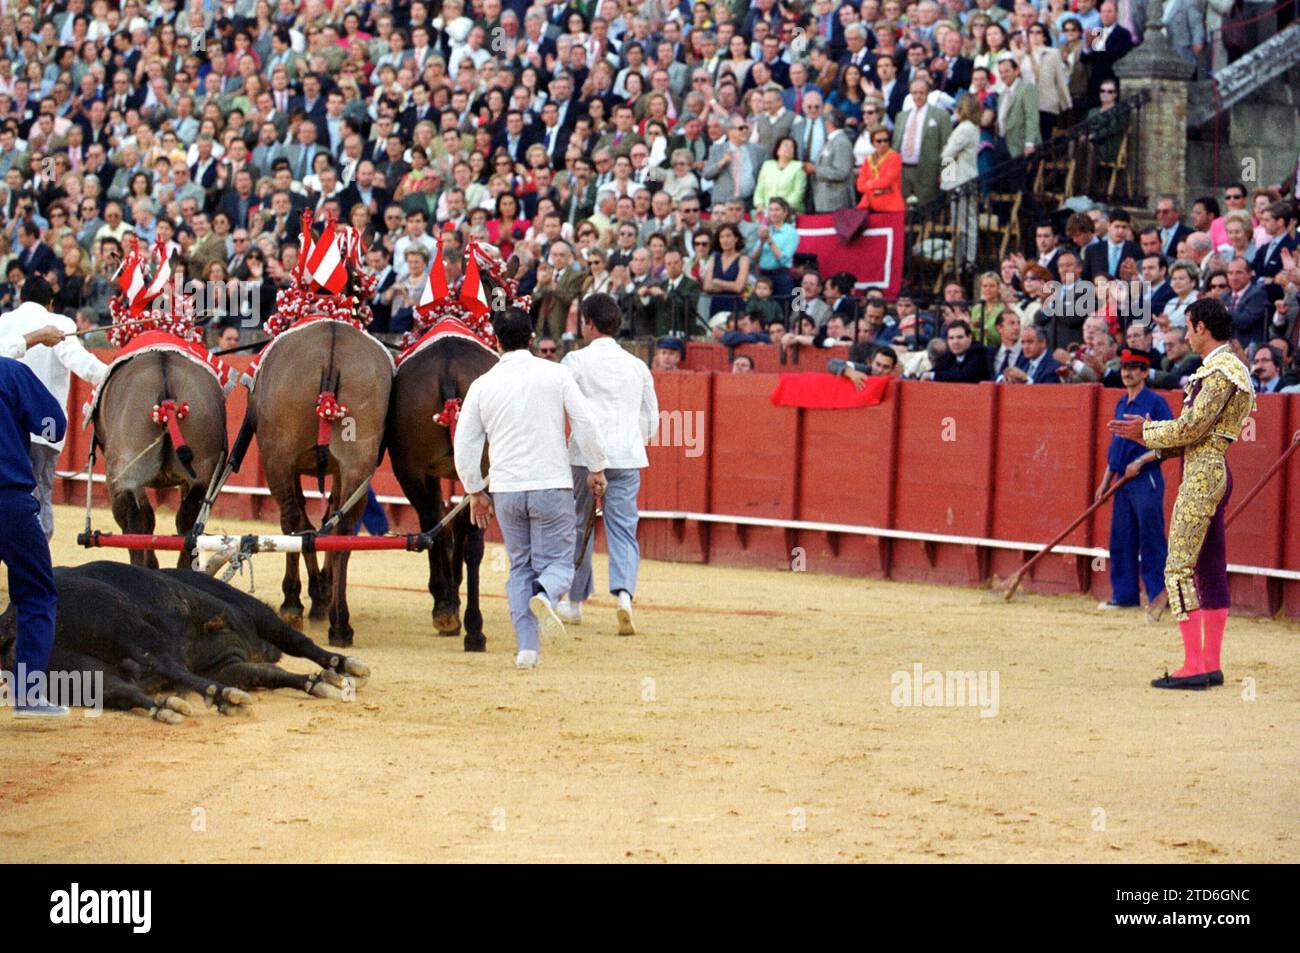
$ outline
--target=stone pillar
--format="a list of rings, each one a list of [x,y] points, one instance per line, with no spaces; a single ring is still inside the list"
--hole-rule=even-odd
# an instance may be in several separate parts
[[[1139,160],[1134,183],[1136,192],[1146,195],[1153,209],[1158,194],[1169,193],[1186,199],[1188,97],[1194,67],[1170,46],[1163,30],[1163,0],[1147,0],[1146,31],[1142,43],[1116,64],[1115,71],[1121,82],[1121,101],[1146,90],[1149,97],[1142,109],[1134,130]]]

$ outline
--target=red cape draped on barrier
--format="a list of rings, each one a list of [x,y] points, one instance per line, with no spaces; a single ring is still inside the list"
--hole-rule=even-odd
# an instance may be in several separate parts
[[[886,377],[868,377],[861,391],[845,378],[826,373],[781,374],[769,398],[773,405],[797,407],[812,409],[842,409],[874,406],[880,404],[890,379]]]
[[[904,244],[903,232],[904,213],[871,213],[866,229],[847,245],[842,243],[836,234],[834,215],[797,215],[796,226],[800,238],[798,252],[817,255],[819,272],[823,279],[837,273],[846,271],[856,276],[858,289],[879,289],[890,300],[897,296],[902,282]]]

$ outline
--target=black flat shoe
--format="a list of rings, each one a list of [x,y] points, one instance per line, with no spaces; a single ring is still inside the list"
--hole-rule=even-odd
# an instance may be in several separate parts
[[[1180,677],[1170,676],[1167,672],[1164,676],[1151,682],[1152,688],[1165,689],[1189,689],[1198,690],[1208,688],[1210,683],[1205,673]]]
[[[1212,687],[1224,685],[1224,676],[1222,670],[1215,670],[1207,673],[1208,685]]]

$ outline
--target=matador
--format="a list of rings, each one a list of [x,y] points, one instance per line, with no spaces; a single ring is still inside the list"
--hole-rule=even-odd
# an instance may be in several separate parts
[[[1156,688],[1202,688],[1223,684],[1221,649],[1230,604],[1226,556],[1225,510],[1232,491],[1232,479],[1226,456],[1228,447],[1237,439],[1256,405],[1249,370],[1230,347],[1231,318],[1219,300],[1203,298],[1187,311],[1187,340],[1203,358],[1202,366],[1188,381],[1181,415],[1173,421],[1152,421],[1133,417],[1112,423],[1112,430],[1131,428],[1132,438],[1159,452],[1161,458],[1182,455],[1182,478],[1170,522],[1165,577],[1169,606],[1181,630],[1185,654],[1183,668],[1151,682]]]

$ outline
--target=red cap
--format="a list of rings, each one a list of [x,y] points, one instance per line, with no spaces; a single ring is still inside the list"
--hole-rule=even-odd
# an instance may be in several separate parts
[[[1120,358],[1121,365],[1126,364],[1140,364],[1148,367],[1151,366],[1151,358],[1148,352],[1141,350],[1136,350],[1125,347],[1121,353]]]

